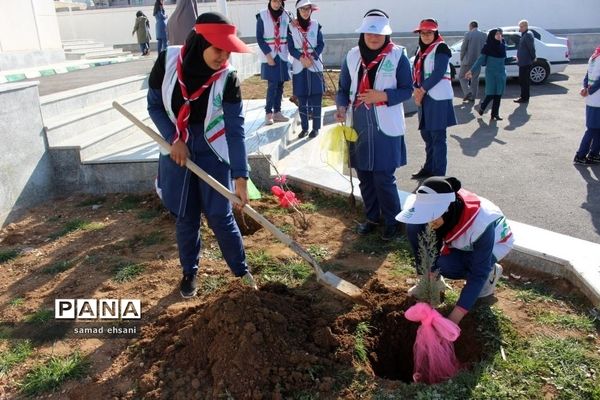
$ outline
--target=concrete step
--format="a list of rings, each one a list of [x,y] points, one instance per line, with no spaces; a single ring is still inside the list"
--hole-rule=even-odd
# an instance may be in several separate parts
[[[85,56],[85,59],[94,60],[99,59],[112,58],[116,58],[130,56],[133,54],[132,52],[123,50],[124,49],[116,49],[112,52],[111,52],[103,54],[90,54]]]
[[[126,136],[117,141],[113,142],[100,151],[88,157],[82,157],[81,162],[85,164],[127,163],[154,162],[158,161],[159,151],[158,145],[149,137],[142,132],[136,126],[136,130],[131,132]],[[155,125],[148,121],[147,124],[156,131]]]
[[[63,49],[65,52],[69,52],[76,51],[84,49],[103,48],[105,47],[103,42],[93,42],[92,43],[78,44],[67,44],[63,43]]]
[[[104,102],[108,102],[118,97],[134,92],[147,89],[147,75],[134,75],[134,76],[101,83],[43,96],[40,99],[42,115],[45,121],[58,117],[59,115],[81,110],[92,105]]]
[[[77,45],[90,44],[97,43],[92,39],[68,39],[64,40],[60,40],[64,47],[64,45]]]
[[[130,52],[126,52],[121,49],[116,49],[108,47],[93,49],[86,49],[68,52],[65,53],[65,57],[67,60],[90,59],[104,58],[117,57],[127,55],[132,53]]]
[[[56,117],[45,120],[45,125],[49,146],[51,147],[59,145],[69,138],[80,135],[87,131],[123,118],[112,106],[112,100],[106,102],[95,104],[80,110],[60,115]],[[147,90],[141,90],[136,92],[122,96],[116,99],[120,103],[129,109],[133,113],[141,112],[147,108],[146,96]]]

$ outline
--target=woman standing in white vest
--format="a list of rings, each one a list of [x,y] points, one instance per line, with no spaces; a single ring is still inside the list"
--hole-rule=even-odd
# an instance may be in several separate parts
[[[405,127],[404,112],[402,102],[410,98],[412,93],[412,85],[409,62],[404,48],[391,42],[391,29],[388,15],[380,10],[374,9],[366,12],[361,27],[355,31],[360,33],[358,45],[349,51],[342,66],[336,100],[337,108],[337,120],[353,127],[359,135],[357,141],[350,144],[350,164],[357,172],[367,220],[358,226],[358,234],[368,234],[376,230],[380,220],[383,219],[384,227],[381,237],[384,241],[393,239],[398,234],[398,224],[395,217],[401,208],[395,177],[396,168],[406,164],[407,157],[404,139]]]
[[[257,41],[262,53],[261,78],[268,81],[265,111],[265,124],[270,125],[276,122],[285,122],[290,119],[281,114],[281,105],[283,93],[284,83],[290,79],[289,72],[289,56],[287,39],[288,37],[289,16],[285,13],[285,5],[284,0],[269,0],[268,7],[257,14],[256,37]]]
[[[290,25],[288,37],[289,51],[292,57],[293,87],[293,93],[298,99],[302,130],[298,137],[302,138],[306,136],[313,138],[318,135],[321,124],[321,105],[324,88],[323,77],[323,66],[320,56],[324,48],[324,43],[320,24],[315,20],[311,18],[312,13],[317,7],[309,0],[296,0],[297,18],[294,23]],[[309,132],[309,116],[312,116],[312,130]]]
[[[419,106],[419,129],[425,143],[426,157],[425,163],[420,171],[412,175],[412,179],[422,179],[432,176],[442,176],[446,174],[447,156],[446,128],[457,124],[452,103],[453,95],[449,63],[451,52],[438,31],[438,25],[436,19],[424,19],[414,31],[419,34],[419,46],[417,50],[413,67],[414,92],[415,102]]]
[[[588,69],[583,82],[583,87],[579,93],[585,99],[586,107],[586,125],[587,129],[582,139],[573,161],[574,164],[586,165],[591,164],[600,164],[600,90],[600,51],[600,46],[598,46],[590,58],[588,64]]]
[[[199,15],[183,46],[168,46],[166,51],[161,52],[149,76],[148,105],[149,115],[161,134],[172,146],[170,155],[160,155],[157,189],[165,206],[176,216],[176,237],[183,274],[179,291],[184,298],[194,297],[197,291],[196,277],[199,266],[199,256],[201,247],[200,226],[200,215],[204,215],[218,242],[224,258],[234,275],[256,289],[256,284],[248,269],[240,231],[233,216],[231,204],[228,200],[185,167],[186,159],[190,159],[223,185],[230,189],[235,181],[235,192],[244,205],[248,200],[247,186],[248,172],[240,84],[234,69],[228,63],[230,52],[250,52],[248,48],[236,35],[236,28],[223,15],[211,12]]]

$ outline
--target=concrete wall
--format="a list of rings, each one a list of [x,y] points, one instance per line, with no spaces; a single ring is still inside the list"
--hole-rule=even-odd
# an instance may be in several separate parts
[[[0,227],[16,218],[27,208],[53,197],[53,177],[54,173],[47,150],[39,101],[37,82],[25,82],[0,85],[0,155],[0,212]],[[28,118],[14,118],[18,115],[26,115]]]
[[[3,11],[0,15],[0,70],[5,70],[42,65],[64,61],[65,57],[63,52],[53,0],[2,0],[2,7]]]
[[[322,24],[324,33],[328,35],[353,33],[360,24],[364,12],[371,8],[380,8],[389,13],[394,33],[409,33],[423,17],[436,17],[443,32],[464,32],[470,19],[478,19],[482,28],[511,25],[516,25],[519,20],[525,18],[533,25],[540,26],[550,30],[598,30],[597,16],[600,12],[600,0],[527,0],[525,7],[522,0],[504,0],[499,2],[463,0],[432,0],[416,3],[403,0],[378,0],[366,2],[362,0],[321,0],[317,2],[320,8],[314,16]],[[137,8],[148,15],[154,31],[154,20],[151,6],[78,11],[69,13],[58,13],[60,31],[62,39],[90,38],[111,45],[134,43],[131,34]],[[230,17],[240,30],[240,36],[250,38],[255,35],[255,14],[267,4],[265,0],[228,2],[228,8]],[[218,11],[217,3],[198,3],[199,12]],[[164,6],[169,15],[174,9],[175,5]],[[293,10],[293,1],[288,1],[287,10]],[[585,10],[585,12],[573,12],[573,10]],[[110,21],[110,29],[107,29],[107,21]]]

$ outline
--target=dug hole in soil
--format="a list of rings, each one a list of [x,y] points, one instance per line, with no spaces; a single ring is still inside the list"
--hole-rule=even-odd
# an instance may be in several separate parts
[[[418,325],[404,318],[404,311],[414,304],[414,300],[405,296],[410,282],[391,273],[392,263],[386,255],[403,243],[393,243],[381,254],[364,253],[354,247],[357,241],[366,240],[354,233],[356,221],[361,218],[361,211],[348,208],[323,207],[308,215],[310,226],[308,230],[291,229],[290,235],[304,246],[323,246],[327,248],[326,262],[338,276],[361,287],[368,305],[358,305],[339,297],[320,286],[312,276],[300,286],[290,287],[261,279],[261,265],[251,266],[260,286],[260,291],[254,291],[232,278],[223,260],[202,260],[200,280],[212,275],[228,277],[230,284],[190,301],[179,298],[177,285],[180,277],[176,248],[173,248],[174,220],[165,212],[147,224],[136,219],[136,210],[116,212],[108,206],[124,196],[112,195],[106,197],[104,207],[91,211],[73,206],[83,200],[80,196],[35,209],[2,236],[2,245],[16,245],[27,237],[33,237],[28,243],[47,255],[64,240],[68,254],[90,252],[101,265],[103,258],[113,254],[116,248],[131,259],[147,257],[153,270],[123,288],[108,282],[100,286],[101,298],[142,298],[143,307],[153,309],[146,314],[140,338],[131,340],[105,340],[100,348],[109,348],[114,355],[111,362],[100,367],[92,364],[91,379],[81,382],[68,382],[52,398],[90,399],[121,398],[176,399],[207,398],[262,399],[288,398],[304,391],[319,392],[319,398],[354,398],[353,392],[347,387],[356,371],[365,371],[373,382],[382,379],[392,387],[395,381],[411,382],[413,370],[412,350]],[[81,217],[108,222],[106,228],[85,240],[65,236],[48,245],[46,228],[42,222],[59,212],[62,219]],[[474,320],[468,317],[461,323],[462,333],[455,345],[458,358],[465,368],[484,357]],[[262,228],[244,237],[246,251],[264,250],[274,257],[285,262],[299,258]],[[92,244],[118,236],[123,239],[159,228],[166,235],[168,242],[145,247],[104,247],[104,253]],[[252,205],[279,227],[294,225],[294,214],[280,211],[275,199],[269,196]],[[37,299],[43,304],[52,304],[54,298],[86,298],[74,285],[62,284],[59,293]],[[356,330],[361,322],[371,327],[362,337],[368,358],[361,362],[355,355]],[[160,210],[161,204],[151,195],[146,195],[141,202],[141,209]],[[214,238],[204,229],[204,248],[214,246]],[[82,347],[82,340],[64,339],[66,346]],[[303,202],[311,202],[311,193],[298,193]],[[35,275],[42,264],[38,259],[29,272]]]

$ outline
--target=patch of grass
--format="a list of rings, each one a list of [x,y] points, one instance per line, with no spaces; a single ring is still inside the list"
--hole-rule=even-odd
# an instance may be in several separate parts
[[[17,297],[9,301],[8,305],[12,307],[18,307],[24,304],[25,300],[25,299],[21,297]]]
[[[89,198],[82,201],[75,206],[79,207],[86,207],[105,203],[107,199],[106,196],[95,196],[90,198]]]
[[[12,344],[7,350],[0,353],[0,376],[6,375],[14,366],[18,365],[24,361],[33,351],[33,347],[31,343],[27,340],[23,341],[19,341]]]
[[[19,256],[19,251],[15,249],[8,249],[4,250],[0,250],[0,264],[7,262],[16,258]]]
[[[393,251],[397,249],[397,245],[396,241],[382,241],[378,234],[371,234],[367,235],[361,236],[352,244],[352,251],[360,252],[365,254],[376,255],[381,255]]]
[[[73,267],[75,263],[74,264],[74,260],[62,260],[64,261],[60,261],[56,262],[49,266],[43,269],[42,270],[43,273],[54,275],[65,271]]]
[[[358,324],[354,333],[354,354],[360,362],[365,363],[368,361],[368,353],[365,342],[365,336],[369,333],[371,328],[368,323],[363,321]]]
[[[226,285],[227,279],[223,277],[217,276],[208,276],[208,277],[200,279],[201,284],[200,287],[200,292],[203,294],[209,294],[214,292]]]
[[[307,202],[303,202],[297,207],[303,212],[309,214],[315,213],[317,210],[317,205],[316,207],[313,203]]]
[[[260,270],[260,274],[263,279],[268,282],[278,282],[290,286],[295,286],[303,283],[312,273],[312,268],[307,264],[302,261],[292,259],[287,261],[284,263],[279,262],[276,264],[270,264]]]
[[[327,195],[318,190],[312,190],[309,195],[310,203],[315,207],[315,211],[326,209],[351,210],[348,197],[341,196],[337,195]]]
[[[138,245],[150,246],[162,243],[167,239],[162,231],[153,231],[144,235],[136,234],[133,238],[128,241],[130,247],[134,247]]]
[[[286,223],[279,227],[279,228],[282,232],[288,235],[290,235],[294,233],[296,229],[294,225],[287,223]]]
[[[89,369],[89,362],[77,352],[65,357],[61,357],[53,356],[43,364],[36,366],[27,374],[19,385],[22,392],[26,395],[31,396],[38,395],[45,392],[56,390],[64,382],[71,379],[83,378]]]
[[[42,325],[54,318],[54,311],[50,309],[41,309],[30,315],[25,316],[24,320],[25,322],[37,325]]]
[[[453,308],[459,298],[460,294],[459,290],[454,290],[447,289],[444,293],[444,304],[451,305]]]
[[[61,230],[54,233],[49,236],[52,240],[57,239],[70,233],[78,230],[87,231],[92,231],[101,229],[105,227],[105,224],[100,222],[92,222],[80,219],[73,219],[66,222],[64,226]]]
[[[263,250],[254,251],[250,249],[246,254],[248,264],[257,269],[271,268],[269,267],[276,268],[281,264],[277,260],[268,254]]]
[[[535,321],[541,324],[555,326],[568,329],[575,329],[583,332],[590,333],[595,331],[595,325],[593,320],[588,316],[576,314],[567,314],[546,310],[542,310],[539,312],[535,313],[534,317]]]
[[[545,302],[552,303],[557,301],[546,288],[535,286],[531,287],[522,287],[516,288],[515,293],[515,298],[522,301],[526,303],[537,302]]]
[[[119,265],[115,268],[115,272],[113,280],[119,283],[122,283],[130,281],[134,279],[145,271],[145,266],[142,264],[128,263],[124,263]]]
[[[416,276],[416,271],[414,267],[414,258],[409,250],[403,249],[398,249],[391,252],[389,256],[391,261],[393,265],[392,270],[392,274],[396,276]]]
[[[140,195],[127,195],[118,203],[116,204],[115,209],[125,211],[134,209],[139,208],[144,200],[144,196]]]
[[[202,250],[202,257],[207,259],[210,260],[222,260],[223,256],[221,251],[219,247],[214,245],[211,245],[206,248]]]
[[[320,262],[321,261],[322,261],[329,255],[329,251],[326,247],[322,246],[314,245],[310,245],[308,249],[307,250],[310,255],[316,260]]]
[[[145,222],[149,222],[161,215],[161,210],[157,209],[145,209],[139,212],[138,211],[137,217],[141,220]]]

